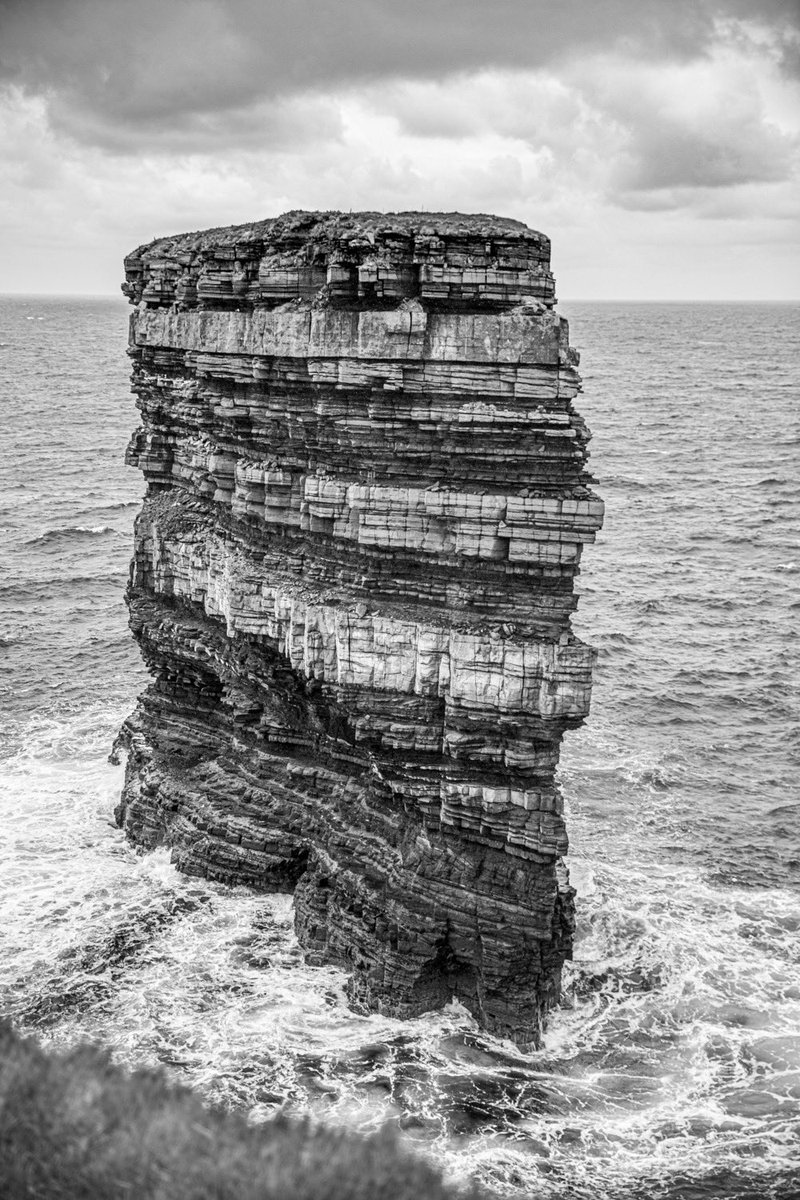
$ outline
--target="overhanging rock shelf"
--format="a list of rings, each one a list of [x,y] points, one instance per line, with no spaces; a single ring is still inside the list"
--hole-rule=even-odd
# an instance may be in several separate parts
[[[271,221],[156,240],[126,258],[134,387],[143,419],[128,453],[149,484],[138,522],[129,591],[131,626],[154,679],[122,731],[129,757],[118,819],[134,842],[146,847],[167,843],[182,871],[265,890],[294,889],[297,933],[309,961],[346,967],[352,1003],[399,1016],[414,1015],[457,997],[486,1028],[525,1045],[536,1044],[544,1014],[554,1001],[573,932],[572,893],[561,861],[568,843],[554,774],[563,732],[579,725],[588,712],[593,652],[572,634],[573,584],[584,542],[592,541],[603,514],[586,471],[588,431],[571,404],[580,383],[565,321],[555,313],[548,239],[517,222],[483,215],[291,212]]]

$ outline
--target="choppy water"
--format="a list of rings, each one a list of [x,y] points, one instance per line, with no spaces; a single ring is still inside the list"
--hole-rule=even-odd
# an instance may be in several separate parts
[[[179,877],[163,852],[137,857],[112,824],[121,773],[105,761],[112,738],[144,680],[121,601],[141,480],[121,462],[135,414],[128,396],[125,305],[119,300],[0,299],[0,899],[0,1009],[56,1045],[99,1038],[127,1065],[162,1063],[209,1096],[260,1116],[284,1105],[368,1129],[388,1119],[458,1174],[471,1169],[504,1194],[546,1197],[781,1198],[800,1196],[800,818],[797,630],[800,596],[800,307],[785,305],[563,305],[584,360],[584,411],[595,433],[594,463],[609,514],[598,547],[585,552],[577,630],[600,648],[592,717],[564,748],[561,777],[569,805],[572,877],[579,889],[579,937],[562,1010],[554,1015],[542,1053],[527,1056],[485,1036],[459,1008],[406,1023],[348,1012],[338,971],[305,968],[291,933],[291,898],[261,897]]]

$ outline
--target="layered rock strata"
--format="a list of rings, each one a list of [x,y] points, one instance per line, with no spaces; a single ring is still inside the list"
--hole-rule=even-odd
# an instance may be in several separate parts
[[[581,549],[602,523],[602,505],[588,487],[586,426],[571,404],[580,387],[566,322],[555,313],[548,238],[512,220],[454,214],[292,213],[272,221],[157,240],[126,258],[134,386],[143,420],[128,453],[147,479],[128,591],[131,626],[154,678],[122,732],[129,752],[119,821],[141,846],[169,845],[183,871],[266,890],[294,888],[297,933],[310,962],[345,966],[354,1005],[409,1016],[458,998],[488,1030],[534,1045],[572,941],[572,896],[562,864],[567,842],[555,772],[563,731],[578,726],[588,711],[593,655],[569,629]]]

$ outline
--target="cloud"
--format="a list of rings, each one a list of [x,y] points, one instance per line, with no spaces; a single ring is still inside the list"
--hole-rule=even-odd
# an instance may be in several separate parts
[[[592,54],[558,67],[531,72],[488,71],[439,82],[404,81],[366,93],[377,111],[393,115],[405,137],[440,141],[441,146],[494,135],[507,141],[506,153],[539,151],[543,185],[557,174],[626,208],[653,211],[690,205],[703,190],[785,182],[797,174],[800,145],[800,87],[781,75],[774,41],[745,36],[739,25],[728,27],[701,61],[642,63],[616,54]]]
[[[749,113],[740,125],[727,115],[698,128],[671,116],[658,112],[650,114],[651,121],[641,120],[634,129],[626,161],[615,174],[620,193],[682,188],[717,188],[754,182],[768,183],[786,180],[792,171],[793,140]]]
[[[627,208],[637,204],[651,210],[661,203],[653,193],[687,195],[694,189],[717,189],[755,183],[776,183],[790,179],[797,169],[800,146],[800,89],[779,79],[774,56],[764,49],[720,43],[704,63],[662,64],[649,69],[613,58],[600,58],[575,67],[572,74],[587,103],[623,133],[609,175],[609,188]]]
[[[208,109],[150,112],[145,122],[140,114],[121,113],[109,121],[108,112],[87,106],[64,109],[54,106],[49,112],[53,130],[86,145],[117,155],[161,154],[166,156],[217,153],[226,155],[233,150],[312,152],[318,145],[339,140],[342,130],[337,109],[328,96],[302,94],[290,97],[264,98],[250,105],[223,110]]]
[[[504,67],[521,70],[562,63],[577,55],[617,51],[636,61],[691,61],[705,55],[714,42],[721,16],[762,20],[791,46],[794,5],[772,0],[745,5],[742,0],[561,0],[403,0],[346,0],[346,4],[322,0],[9,0],[5,0],[0,16],[0,77],[30,93],[47,97],[54,127],[86,143],[122,152],[153,147],[162,151],[179,150],[183,136],[214,143],[225,132],[238,145],[266,135],[265,121],[286,117],[278,99],[389,79],[439,79],[454,73]]]

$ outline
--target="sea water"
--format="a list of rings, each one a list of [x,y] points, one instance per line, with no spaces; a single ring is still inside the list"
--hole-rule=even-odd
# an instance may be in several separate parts
[[[578,404],[594,432],[592,467],[608,508],[605,529],[584,553],[576,631],[599,650],[591,717],[565,740],[561,763],[578,910],[576,952],[541,1052],[528,1055],[485,1035],[458,1005],[408,1022],[356,1015],[345,1004],[341,972],[306,967],[292,932],[291,900],[186,879],[175,872],[165,850],[139,856],[113,824],[122,773],[106,761],[112,741],[146,679],[126,623],[123,593],[142,478],[123,465],[124,446],[137,419],[128,390],[125,305],[121,300],[5,297],[0,302],[0,1007],[22,1029],[57,1047],[97,1039],[128,1067],[158,1064],[211,1099],[261,1119],[281,1108],[368,1131],[388,1121],[457,1179],[472,1171],[503,1196],[782,1199],[800,1195],[800,767],[798,625],[800,618],[800,305],[575,303],[561,305],[583,356],[584,393]]]

